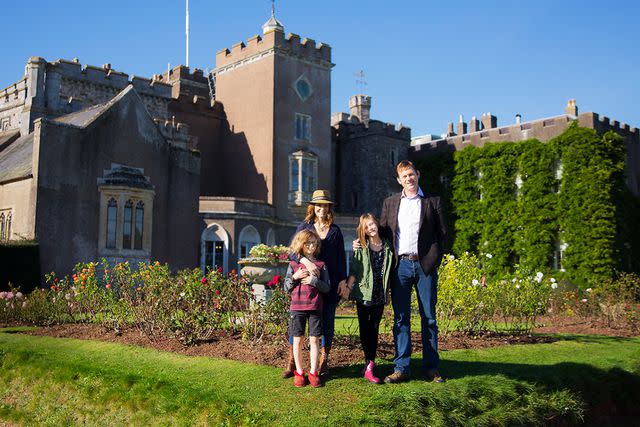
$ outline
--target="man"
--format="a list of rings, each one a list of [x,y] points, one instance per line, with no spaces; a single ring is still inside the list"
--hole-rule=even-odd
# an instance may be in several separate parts
[[[447,236],[447,230],[444,211],[440,197],[432,195],[425,195],[418,185],[419,173],[410,161],[402,160],[396,168],[398,182],[403,188],[402,192],[391,196],[384,200],[380,220],[381,229],[386,231],[394,246],[395,268],[391,275],[391,292],[394,315],[395,368],[393,373],[385,378],[385,382],[396,383],[407,381],[410,377],[411,338],[410,331],[411,297],[412,288],[416,288],[421,319],[421,330],[423,350],[423,366],[426,377],[435,382],[444,381],[438,370],[439,358],[437,347],[437,329],[435,308],[437,299],[437,270],[441,260]]]

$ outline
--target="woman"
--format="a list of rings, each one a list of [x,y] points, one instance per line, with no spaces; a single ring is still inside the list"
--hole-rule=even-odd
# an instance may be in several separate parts
[[[335,323],[335,313],[339,300],[338,289],[346,286],[346,264],[343,235],[339,227],[333,223],[334,214],[332,209],[333,203],[327,190],[317,190],[312,193],[312,198],[308,206],[305,219],[297,228],[296,233],[305,229],[315,231],[321,239],[321,249],[317,259],[324,262],[328,270],[330,281],[330,291],[324,295],[324,300],[322,317],[323,329],[323,343],[320,358],[320,374],[325,376],[328,372],[328,360],[333,340]],[[292,347],[290,345],[289,359],[283,375],[284,378],[292,377],[295,370],[295,363],[293,357]],[[299,260],[314,276],[319,277],[320,273],[315,265],[304,257]]]
[[[379,328],[385,305],[389,299],[389,283],[390,273],[393,267],[393,254],[390,242],[379,235],[379,222],[373,214],[368,213],[361,216],[357,230],[358,239],[361,247],[355,251],[352,267],[346,286],[340,293],[343,298],[350,298],[356,301],[361,343],[363,349],[365,360],[364,378],[372,383],[379,384],[383,381],[376,376],[374,372],[378,341]]]

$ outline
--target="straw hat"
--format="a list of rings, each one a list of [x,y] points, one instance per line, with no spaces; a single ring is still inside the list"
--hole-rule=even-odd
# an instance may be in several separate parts
[[[335,203],[331,200],[329,191],[327,190],[315,190],[312,195],[312,197],[309,203],[312,204],[332,204]]]

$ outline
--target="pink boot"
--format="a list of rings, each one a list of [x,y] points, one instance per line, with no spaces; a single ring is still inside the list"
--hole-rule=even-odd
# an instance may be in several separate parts
[[[369,361],[369,362],[366,367],[364,373],[364,377],[372,383],[377,384],[381,384],[382,382],[379,378],[374,375],[374,371],[375,364],[373,361]]]

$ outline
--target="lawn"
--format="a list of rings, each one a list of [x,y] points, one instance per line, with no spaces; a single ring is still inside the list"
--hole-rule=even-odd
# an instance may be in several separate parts
[[[442,352],[442,370],[449,379],[443,384],[428,383],[416,378],[407,384],[375,386],[362,382],[358,366],[335,369],[333,378],[321,389],[294,389],[290,380],[281,380],[280,369],[226,360],[184,356],[137,347],[101,342],[23,335],[14,329],[0,331],[0,420],[18,425],[183,425],[187,424],[206,425],[374,425],[574,425],[584,420],[595,424],[606,422],[637,424],[640,416],[636,405],[640,398],[640,338],[565,335],[552,344],[516,345],[479,350],[461,350]],[[617,411],[618,418],[601,417]],[[419,372],[419,360],[415,360],[414,370]],[[391,369],[389,362],[383,362],[383,368]]]

